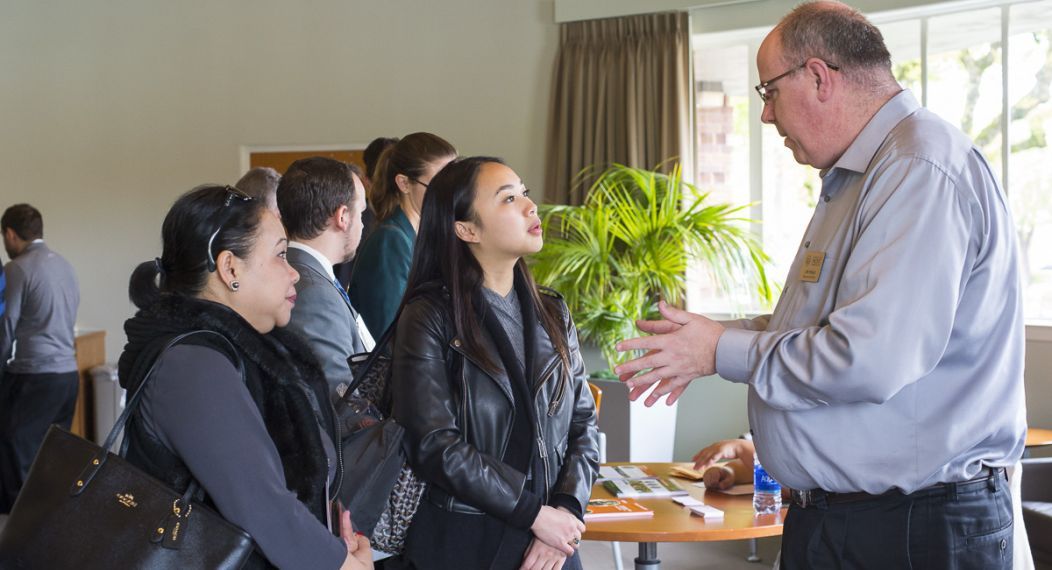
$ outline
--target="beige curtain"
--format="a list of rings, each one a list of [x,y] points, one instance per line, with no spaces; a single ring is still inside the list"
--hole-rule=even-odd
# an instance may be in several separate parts
[[[637,167],[653,168],[672,159],[683,164],[685,173],[689,173],[690,109],[690,42],[688,13],[680,12],[647,15],[561,24],[560,46],[555,63],[549,126],[545,199],[550,203],[579,204],[588,185],[594,177],[578,175],[586,168],[595,173],[614,162]]]

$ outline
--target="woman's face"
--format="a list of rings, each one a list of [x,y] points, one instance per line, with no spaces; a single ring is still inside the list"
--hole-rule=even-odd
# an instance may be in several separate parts
[[[288,324],[296,297],[295,284],[299,279],[299,274],[285,261],[288,242],[284,228],[279,219],[267,209],[262,212],[258,236],[248,256],[235,262],[238,270],[237,277],[239,287],[237,292],[229,296],[232,307],[258,331],[264,334],[268,333],[275,327],[282,327]]]
[[[514,260],[539,251],[543,245],[541,221],[537,213],[537,206],[528,196],[528,190],[523,184],[520,177],[508,166],[497,163],[486,163],[481,166],[476,182],[476,195],[473,205],[476,215],[476,221],[466,223],[474,242],[473,246],[477,258],[497,260]]]
[[[403,191],[403,208],[418,215],[421,211],[424,198],[427,188],[434,176],[444,167],[456,157],[450,156],[426,163],[423,173],[418,178],[410,178],[406,177],[405,183],[402,187]]]

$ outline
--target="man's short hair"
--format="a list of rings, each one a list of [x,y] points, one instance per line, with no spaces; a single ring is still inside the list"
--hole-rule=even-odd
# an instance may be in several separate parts
[[[42,217],[39,211],[31,205],[22,203],[14,205],[8,208],[0,219],[0,231],[5,231],[9,228],[13,229],[15,233],[21,240],[30,241],[43,238],[43,224]]]
[[[858,10],[839,2],[811,1],[799,5],[783,18],[776,28],[780,31],[783,57],[787,66],[798,65],[812,57],[823,59],[830,64],[840,66],[842,74],[858,83],[870,83],[876,72],[885,71],[890,75],[891,57],[880,31]]]
[[[235,185],[235,187],[256,199],[265,201],[277,191],[281,176],[275,169],[268,167],[256,167],[249,170]]]
[[[296,160],[288,169],[282,177],[277,190],[277,202],[282,219],[291,239],[302,240],[312,239],[322,234],[326,228],[330,218],[340,206],[350,206],[354,198],[355,187],[353,176],[358,174],[358,169],[353,165],[330,158],[317,156]]]

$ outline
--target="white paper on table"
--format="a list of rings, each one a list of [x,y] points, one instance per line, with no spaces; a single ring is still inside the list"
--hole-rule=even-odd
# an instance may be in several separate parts
[[[693,514],[709,519],[720,519],[724,518],[724,512],[709,505],[701,504],[703,505],[693,505],[689,507]]]

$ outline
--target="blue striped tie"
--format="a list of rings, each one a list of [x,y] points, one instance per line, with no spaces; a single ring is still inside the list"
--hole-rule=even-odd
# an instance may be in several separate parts
[[[333,284],[340,293],[348,305],[352,305],[350,300],[347,292],[340,283],[338,279],[334,279]]]

